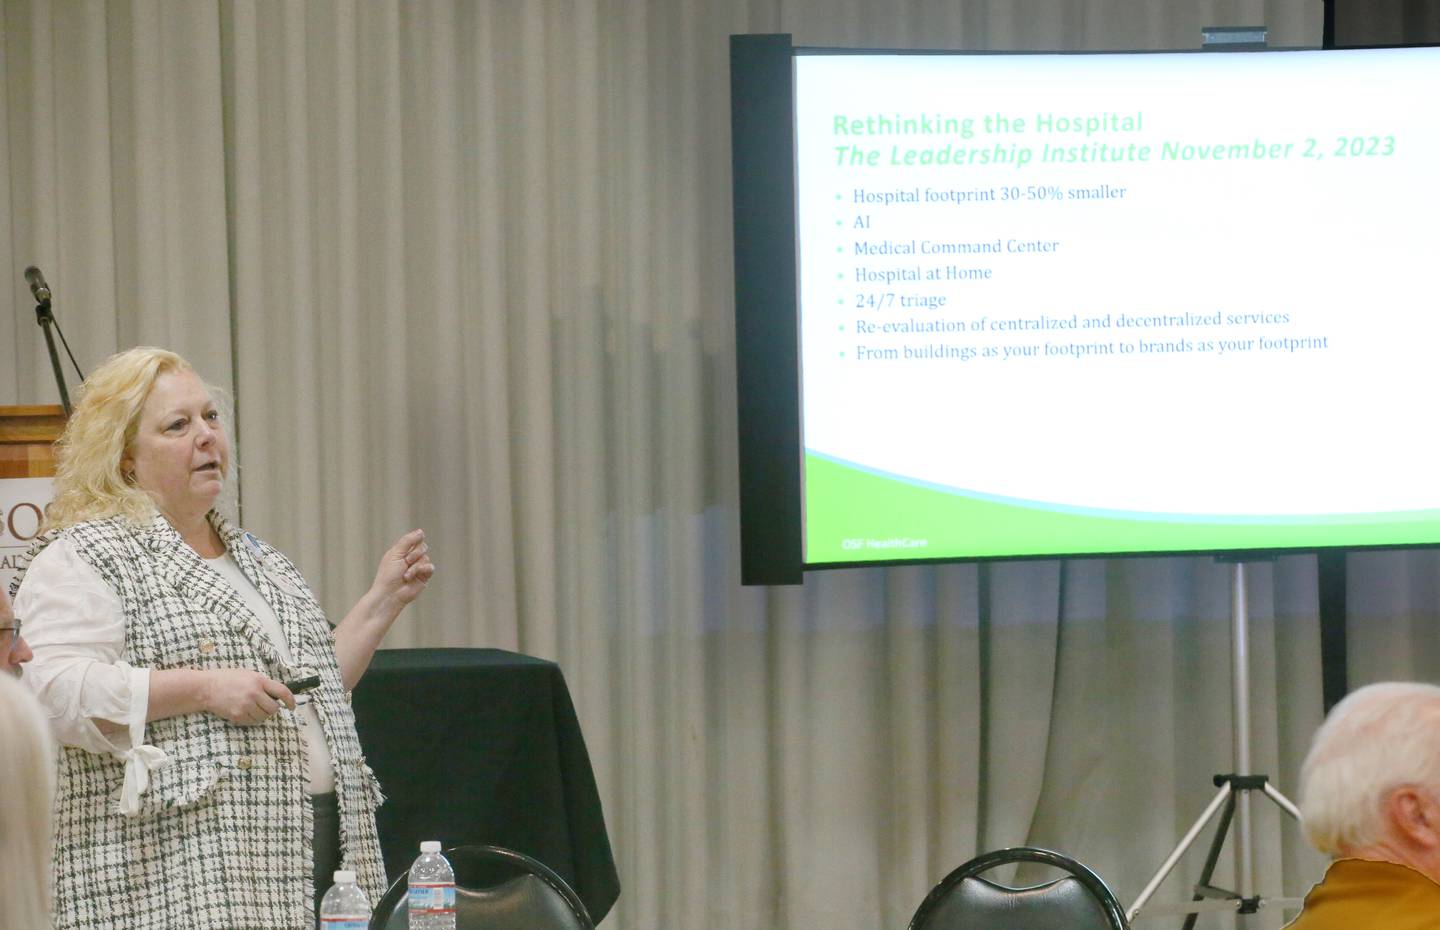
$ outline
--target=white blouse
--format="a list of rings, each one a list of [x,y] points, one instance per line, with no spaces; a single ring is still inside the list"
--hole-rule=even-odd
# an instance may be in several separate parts
[[[164,764],[165,753],[144,743],[149,694],[149,669],[134,668],[123,660],[125,623],[119,596],[74,549],[69,539],[63,536],[44,549],[29,566],[14,604],[15,613],[23,620],[25,640],[35,655],[22,676],[41,702],[58,742],[94,752],[112,754],[127,763],[120,804],[121,813],[139,810],[139,797],[148,785],[150,770]],[[293,663],[278,617],[228,554],[205,562],[231,584],[257,618],[287,664]],[[306,702],[297,709],[305,743],[308,791],[324,794],[334,789],[332,761],[315,707]],[[94,722],[97,718],[123,726],[124,730],[105,735]]]

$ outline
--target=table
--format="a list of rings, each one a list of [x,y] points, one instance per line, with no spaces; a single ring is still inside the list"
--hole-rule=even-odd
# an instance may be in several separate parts
[[[619,895],[619,882],[590,761],[563,675],[556,663],[495,649],[412,649],[379,651],[352,697],[361,743],[388,799],[376,814],[386,870],[392,881],[410,868],[422,840],[438,839],[446,846],[489,844],[509,848],[536,857],[571,883],[598,925]]]

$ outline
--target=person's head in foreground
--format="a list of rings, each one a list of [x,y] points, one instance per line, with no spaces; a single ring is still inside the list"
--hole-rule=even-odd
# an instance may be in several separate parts
[[[1313,845],[1333,858],[1324,880],[1307,895],[1302,913],[1292,926],[1296,930],[1367,930],[1437,930],[1440,926],[1440,687],[1414,683],[1380,683],[1360,688],[1335,706],[1316,734],[1301,773],[1301,808],[1305,830]]]
[[[1440,883],[1440,686],[1411,683],[1382,683],[1361,688],[1338,703],[1317,733],[1302,770],[1302,808],[1307,836],[1318,849],[1334,857],[1370,859],[1404,865]]]
[[[54,758],[48,728],[38,705],[25,687],[9,675],[0,675],[0,879],[4,890],[0,894],[0,930],[31,930],[50,926],[47,883],[50,864],[51,810],[54,786]]]

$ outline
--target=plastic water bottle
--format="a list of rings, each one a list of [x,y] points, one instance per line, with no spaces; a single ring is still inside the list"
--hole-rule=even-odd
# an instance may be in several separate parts
[[[409,930],[456,930],[455,896],[455,877],[451,864],[441,853],[441,844],[437,841],[421,842],[421,853],[408,872],[408,904]]]
[[[367,930],[371,917],[371,906],[366,896],[356,883],[356,872],[349,870],[339,870],[334,873],[332,887],[324,894],[320,909],[320,930]]]

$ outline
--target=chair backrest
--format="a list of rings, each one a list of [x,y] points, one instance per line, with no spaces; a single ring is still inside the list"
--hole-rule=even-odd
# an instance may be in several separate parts
[[[1079,862],[1057,853],[1034,847],[1015,847],[981,855],[951,872],[932,890],[913,916],[909,930],[1129,930],[1122,907],[1100,878]],[[1012,888],[979,877],[982,872],[1014,862],[1038,862],[1069,873],[1060,878],[1040,885]]]
[[[463,846],[444,850],[456,873],[457,930],[594,930],[594,926],[583,903],[565,880],[539,861],[518,852],[493,846]],[[392,884],[375,909],[370,926],[371,930],[408,930],[408,909],[407,876],[402,874]]]

